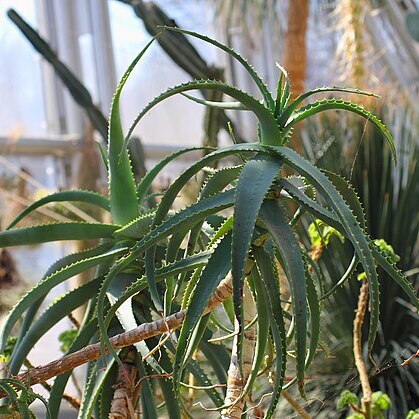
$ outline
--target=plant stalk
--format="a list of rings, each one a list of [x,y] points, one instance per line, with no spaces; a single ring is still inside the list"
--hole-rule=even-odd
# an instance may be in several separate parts
[[[362,356],[362,327],[365,315],[368,299],[368,283],[364,280],[360,290],[358,302],[353,328],[353,349],[356,367],[358,371],[360,379],[363,395],[362,400],[363,410],[363,414],[366,419],[372,419],[371,408],[371,397],[372,393],[366,366]]]
[[[282,392],[283,397],[287,400],[288,404],[292,407],[299,416],[304,419],[311,419],[311,416],[306,413],[305,411],[291,395],[292,394],[288,393],[285,389]]]
[[[242,359],[241,365],[239,365],[238,354],[238,341],[239,337],[237,332],[234,338],[230,365],[228,372],[227,390],[224,404],[228,407],[222,411],[222,419],[240,419],[242,415],[246,399],[243,395],[243,391],[251,371],[255,345],[255,327],[254,325],[244,330],[243,336]],[[244,325],[250,324],[256,315],[256,306],[253,300],[250,289],[245,281],[244,285],[243,300],[243,315]],[[236,319],[236,333],[238,330],[238,323]]]
[[[109,419],[126,419],[139,417],[134,408],[135,400],[134,396],[136,383],[138,380],[138,371],[135,362],[135,347],[128,347],[130,348],[125,348],[121,355],[122,364],[118,368],[118,373],[116,383],[112,386],[115,389],[111,404]]]

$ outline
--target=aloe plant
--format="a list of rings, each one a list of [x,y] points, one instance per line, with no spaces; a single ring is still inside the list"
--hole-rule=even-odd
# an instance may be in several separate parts
[[[127,354],[119,356],[120,348],[134,344],[136,349],[134,361],[141,384],[139,392],[132,390],[127,397],[126,412],[132,412],[139,404],[146,417],[158,417],[163,401],[170,419],[190,410],[183,395],[186,387],[201,401],[213,404],[223,417],[240,417],[248,394],[261,375],[270,375],[272,384],[263,398],[266,418],[273,415],[282,390],[296,383],[303,396],[306,373],[318,349],[321,301],[325,291],[317,266],[299,240],[295,228],[302,218],[314,216],[340,233],[353,247],[356,266],[361,264],[369,287],[370,320],[368,338],[369,350],[373,346],[379,322],[379,301],[376,265],[380,265],[418,307],[419,302],[410,283],[385,256],[367,234],[361,204],[347,181],[332,173],[320,170],[292,150],[292,129],[300,121],[325,110],[347,110],[368,119],[386,138],[396,160],[392,136],[376,117],[362,107],[340,99],[325,99],[303,104],[312,95],[327,92],[372,95],[355,89],[336,87],[315,89],[290,100],[290,85],[286,72],[281,67],[276,97],[272,96],[257,73],[238,53],[217,41],[192,32],[168,28],[205,41],[228,53],[246,69],[261,93],[262,101],[225,83],[209,80],[197,80],[171,88],[150,102],[124,136],[119,116],[120,94],[127,79],[154,39],[147,44],[124,74],[114,96],[109,119],[108,154],[104,157],[109,177],[109,198],[87,191],[70,191],[56,193],[30,206],[0,236],[1,247],[61,240],[102,239],[98,246],[83,252],[66,256],[51,266],[45,276],[12,310],[2,330],[3,348],[16,323],[23,317],[18,338],[8,363],[10,374],[17,374],[33,346],[50,327],[86,301],[90,303],[82,325],[66,357],[17,377],[30,385],[57,375],[48,402],[50,416],[58,417],[61,398],[72,368],[89,360],[88,374],[78,417],[104,417],[115,408],[111,386],[116,375],[122,376]],[[134,180],[127,147],[135,126],[150,109],[175,94],[183,94],[190,99],[212,108],[252,111],[259,121],[257,141],[212,151],[186,169],[169,187],[154,210],[144,210],[153,180],[170,161],[192,149],[182,150],[166,158],[147,173],[138,184]],[[110,212],[110,223],[60,223],[12,229],[18,221],[40,205],[61,200],[86,202]],[[171,210],[173,203],[189,180],[212,163],[233,156],[242,163],[215,170],[210,168],[196,202],[175,212]],[[96,267],[95,279],[70,291],[54,302],[37,318],[41,303],[54,286],[91,267]],[[233,98],[234,102],[216,102],[197,99],[187,94],[194,90],[219,91]],[[14,401],[13,382],[2,380],[1,395]],[[233,345],[214,343],[220,330],[228,333],[221,341],[234,337]],[[283,301],[279,277],[290,287],[289,300]],[[222,321],[214,308],[222,302],[225,316]],[[291,355],[295,368],[287,369],[287,360]],[[296,175],[286,176],[285,165],[293,170]],[[194,384],[185,384],[188,374],[194,377]],[[158,340],[154,337],[164,333],[165,337]]]

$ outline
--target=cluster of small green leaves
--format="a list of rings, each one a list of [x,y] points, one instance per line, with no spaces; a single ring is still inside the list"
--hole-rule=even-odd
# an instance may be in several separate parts
[[[348,390],[344,390],[341,394],[338,400],[337,404],[337,408],[341,409],[349,406],[352,409],[356,411],[345,418],[347,419],[364,419],[364,414],[360,413],[361,408],[359,400],[356,394],[351,392]],[[391,402],[389,396],[381,391],[377,391],[372,393],[371,398],[371,413],[373,416],[373,418],[380,419],[384,419],[384,412],[388,410],[391,406]]]
[[[121,361],[109,341],[109,335],[132,329],[138,325],[172,313],[187,305],[186,317],[176,339],[160,342],[156,338],[137,343],[139,372],[142,377],[140,402],[148,417],[158,417],[158,408],[151,394],[158,390],[148,375],[164,377],[157,380],[170,418],[181,418],[181,410],[189,411],[183,402],[182,391],[185,374],[192,374],[216,409],[222,409],[224,395],[192,356],[197,348],[201,351],[219,384],[225,384],[230,354],[230,347],[209,342],[214,330],[231,331],[210,315],[202,317],[203,310],[220,282],[231,272],[233,296],[224,306],[227,318],[238,322],[238,359],[240,364],[244,329],[242,303],[244,280],[249,282],[258,311],[256,345],[251,374],[244,388],[243,397],[251,390],[260,370],[273,373],[272,395],[265,417],[272,417],[282,390],[296,383],[304,395],[304,377],[317,351],[320,329],[320,300],[329,294],[323,290],[322,275],[297,237],[294,227],[300,218],[305,216],[317,218],[321,241],[334,232],[352,244],[355,257],[348,270],[352,271],[360,263],[366,274],[370,291],[370,324],[368,342],[370,350],[374,343],[379,321],[379,287],[375,264],[380,265],[419,307],[419,303],[409,282],[366,233],[362,208],[356,195],[346,180],[332,173],[319,170],[287,146],[293,126],[311,115],[330,109],[350,111],[366,118],[380,130],[394,152],[393,139],[382,123],[373,115],[359,106],[343,100],[326,99],[303,105],[304,101],[314,94],[333,91],[371,95],[358,90],[335,87],[314,89],[291,101],[290,84],[286,73],[281,67],[276,97],[272,96],[253,68],[236,52],[214,40],[189,31],[181,31],[218,47],[228,53],[246,69],[260,91],[263,101],[220,81],[197,80],[171,88],[148,104],[124,137],[119,115],[119,101],[123,86],[136,65],[153,41],[146,45],[125,73],[115,93],[110,113],[108,151],[102,153],[109,177],[109,198],[89,191],[59,192],[43,198],[23,211],[0,236],[0,247],[64,240],[100,239],[99,245],[91,249],[64,257],[51,266],[41,281],[20,300],[11,312],[2,330],[1,349],[19,320],[24,317],[17,340],[8,362],[10,373],[17,374],[32,347],[52,326],[83,304],[89,303],[83,322],[74,340],[68,343],[68,352],[73,352],[93,341],[100,341],[104,358],[90,364],[79,413],[79,418],[89,418],[95,410],[106,418],[112,396],[111,390],[115,369]],[[185,149],[168,156],[149,171],[137,184],[133,175],[127,146],[136,125],[153,106],[176,94],[184,94],[188,98],[209,107],[252,111],[259,120],[258,141],[214,150],[187,168],[170,186],[154,209],[148,206],[148,195],[153,182],[164,167],[177,157],[194,149]],[[12,229],[20,220],[40,206],[61,201],[84,202],[110,212],[111,223],[59,223]],[[188,182],[209,164],[233,155],[241,160],[242,164],[213,171],[207,178],[195,203],[176,212],[171,211],[174,201]],[[90,268],[96,268],[94,278],[89,282],[64,294],[37,316],[45,297],[55,286]],[[56,378],[51,389],[48,405],[52,418],[58,417],[62,395],[70,375],[69,371]],[[209,102],[186,95],[190,90],[220,90],[233,98],[235,102]],[[278,265],[282,268],[289,285],[291,311],[284,310],[281,299]],[[289,347],[295,349],[296,378],[285,384],[284,380]],[[284,177],[281,168],[287,166],[303,179],[303,187],[296,177]],[[149,352],[160,343],[160,350],[153,356]],[[290,200],[296,203],[296,212],[288,204]],[[225,216],[225,210],[232,210],[234,216]],[[12,402],[18,399],[10,393]]]
[[[47,411],[46,418],[50,418],[47,401],[40,395],[36,393],[25,383],[23,383],[18,380],[10,378],[0,379],[0,390],[7,394],[8,398],[8,405],[0,405],[0,417],[7,419],[19,418],[30,419],[35,419],[35,416],[29,407],[36,399],[40,400],[45,406]]]
[[[387,258],[390,262],[394,264],[398,262],[400,259],[399,255],[396,254],[392,246],[387,243],[384,239],[375,239],[374,242],[375,244],[380,250]],[[366,277],[366,273],[362,271],[357,277],[358,281],[362,281],[367,278]]]
[[[77,336],[78,332],[76,329],[69,329],[60,333],[58,337],[58,341],[61,343],[60,349],[63,353],[67,353],[72,345]]]
[[[321,245],[325,247],[329,244],[331,238],[334,234],[343,244],[344,240],[344,236],[332,227],[326,224],[320,220],[316,220],[309,225],[308,231],[312,247],[316,247]]]
[[[411,410],[409,411],[406,417],[406,419],[419,419],[419,408],[414,410]]]

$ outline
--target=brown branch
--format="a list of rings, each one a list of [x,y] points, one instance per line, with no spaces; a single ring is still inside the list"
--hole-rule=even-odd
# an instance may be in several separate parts
[[[95,343],[87,346],[80,350],[62,357],[47,364],[32,369],[15,377],[14,378],[24,383],[28,383],[32,386],[39,383],[44,382],[53,377],[55,377],[84,364],[100,357],[101,353],[101,348],[100,343]],[[182,310],[163,319],[149,323],[145,323],[132,330],[120,334],[110,338],[110,343],[114,349],[120,349],[132,345],[137,342],[180,328],[184,319],[186,314],[186,310]],[[218,286],[204,310],[202,315],[206,315],[228,297],[232,294],[231,277],[229,274]],[[0,391],[0,399],[7,396],[3,391]]]
[[[121,354],[121,359],[122,363],[118,368],[118,373],[116,382],[113,388],[115,389],[110,408],[109,419],[124,419],[140,417],[135,412],[134,406],[137,395],[135,393],[135,384],[137,381],[138,370],[135,364],[135,347],[128,347],[130,348],[125,348]]]
[[[283,390],[282,393],[283,396],[296,413],[302,418],[307,419],[311,419],[311,416],[305,412],[305,411],[291,395],[290,393],[289,393],[285,390]]]
[[[419,357],[419,349],[417,352],[411,355],[408,359],[404,360],[401,364],[401,366],[407,366],[414,358]]]
[[[77,410],[81,409],[80,408],[80,400],[66,393],[62,393],[62,398],[68,402],[68,403]],[[52,387],[49,383],[45,382],[41,382],[40,385],[49,392],[51,392]],[[24,362],[24,364],[28,369],[32,369],[34,368],[30,361],[27,358]]]
[[[358,371],[360,379],[363,395],[362,400],[363,408],[363,412],[362,412],[366,419],[372,419],[371,410],[371,398],[372,392],[365,363],[362,356],[362,327],[366,310],[368,298],[368,284],[365,280],[361,286],[353,329],[353,348],[356,367]]]
[[[81,329],[80,328],[80,322],[74,317],[73,313],[69,313],[67,316],[70,321],[77,330]]]

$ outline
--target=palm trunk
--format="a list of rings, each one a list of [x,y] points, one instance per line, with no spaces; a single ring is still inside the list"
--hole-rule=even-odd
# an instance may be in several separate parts
[[[305,39],[306,35],[308,12],[308,0],[290,0],[288,4],[287,29],[284,39],[284,48],[283,67],[287,70],[291,83],[291,93],[295,97],[303,93],[304,89],[306,70],[306,43]],[[300,155],[302,151],[302,144],[298,130],[297,128],[294,133],[292,141],[293,147]]]
[[[306,68],[306,44],[305,39],[307,26],[308,10],[308,0],[290,0],[288,6],[287,29],[284,39],[284,53],[283,64],[289,75],[292,85],[292,93],[296,96],[304,92],[304,87]]]

